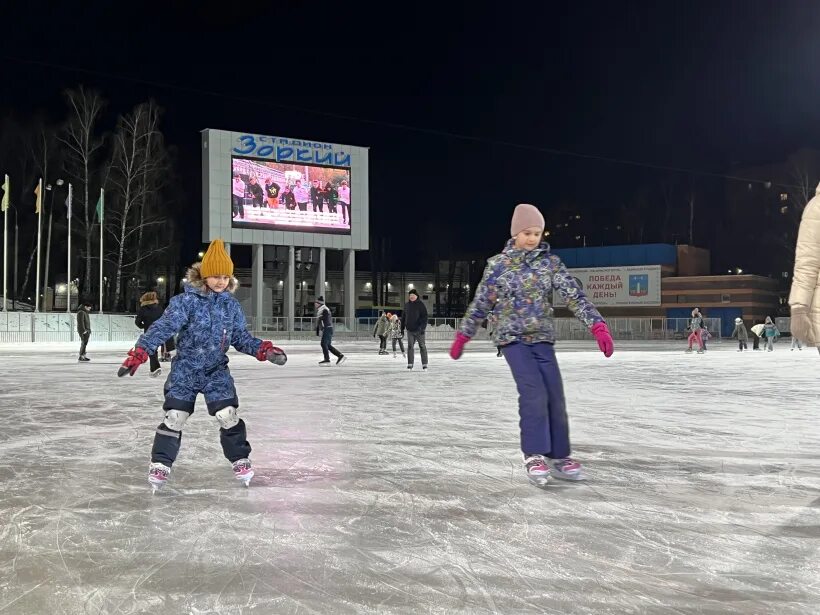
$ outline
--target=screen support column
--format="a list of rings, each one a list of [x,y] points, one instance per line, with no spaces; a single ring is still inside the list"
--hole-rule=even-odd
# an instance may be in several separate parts
[[[322,247],[318,249],[319,251],[319,258],[315,282],[315,295],[314,299],[319,296],[325,296],[325,300],[328,300],[325,283],[326,279],[326,248]]]
[[[295,246],[288,246],[287,271],[287,275],[285,281],[284,308],[284,313],[286,321],[286,328],[288,332],[292,332],[294,328],[295,286],[296,282],[295,269]]]
[[[254,325],[253,330],[258,333],[262,331],[262,325],[264,316],[263,311],[264,284],[263,277],[264,268],[263,264],[264,252],[264,244],[253,244],[252,267],[252,299],[251,303],[254,320]]]
[[[347,320],[348,326],[352,331],[355,327],[354,325],[356,302],[355,273],[355,251],[347,248],[344,252],[344,315]]]

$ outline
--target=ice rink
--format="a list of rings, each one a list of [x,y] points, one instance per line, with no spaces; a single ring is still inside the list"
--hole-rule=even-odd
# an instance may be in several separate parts
[[[126,344],[96,344],[91,340],[88,364],[77,364],[73,345],[0,346],[0,396],[4,426],[0,433],[0,614],[173,614],[361,613],[820,614],[820,357],[815,350],[790,351],[784,342],[771,353],[736,353],[732,343],[714,344],[705,356],[684,355],[682,346],[616,343],[616,355],[608,361],[590,344],[559,344],[576,458],[586,465],[590,481],[535,488],[525,480],[518,451],[517,396],[508,368],[485,343],[472,345],[459,363],[448,359],[441,345],[431,356],[431,372],[406,371],[402,359],[375,355],[376,345],[338,345],[351,358],[345,366],[320,369],[318,345],[285,346],[291,360],[282,368],[232,353],[231,364],[249,433],[256,476],[248,490],[235,481],[219,445],[216,423],[200,402],[184,433],[181,453],[165,491],[153,497],[146,479],[153,430],[161,419],[162,379],[150,379],[145,365],[134,378],[115,378]]]

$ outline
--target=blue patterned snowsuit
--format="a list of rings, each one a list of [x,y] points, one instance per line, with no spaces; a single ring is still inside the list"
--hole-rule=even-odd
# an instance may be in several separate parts
[[[149,355],[155,353],[163,341],[178,333],[177,352],[164,388],[165,395],[164,410],[181,410],[193,414],[197,394],[203,394],[209,414],[213,416],[221,409],[239,404],[226,353],[232,344],[238,351],[254,356],[263,341],[249,334],[240,302],[227,290],[221,293],[210,292],[201,280],[186,285],[184,293],[173,297],[163,315],[138,339],[136,346],[144,349]],[[247,457],[251,449],[247,441],[244,421],[240,420],[237,425],[228,429],[219,429],[224,455],[232,462]],[[152,459],[170,466],[176,458],[181,440],[181,432],[171,430],[162,422],[157,429]]]
[[[496,320],[493,336],[509,365],[519,392],[521,448],[525,456],[539,454],[558,459],[570,456],[569,428],[561,377],[554,351],[555,333],[553,318],[552,293],[556,291],[566,300],[569,308],[582,323],[589,327],[604,320],[557,255],[552,255],[546,242],[529,252],[515,248],[511,238],[502,253],[489,259],[482,279],[461,325],[461,332],[469,338],[474,337],[478,328],[491,311]]]

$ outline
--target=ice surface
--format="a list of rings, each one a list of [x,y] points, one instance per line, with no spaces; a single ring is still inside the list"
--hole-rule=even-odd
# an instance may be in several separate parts
[[[787,614],[820,612],[820,428],[818,424],[820,357],[815,350],[736,353],[730,344],[716,344],[703,356],[664,351],[667,346],[625,344],[607,361],[587,343],[559,346],[576,455],[592,477],[586,483],[553,483],[544,491],[528,484],[520,467],[515,389],[505,362],[486,343],[472,345],[461,362],[452,362],[442,349],[431,354],[431,372],[406,371],[401,358],[376,356],[376,345],[338,344],[351,358],[342,368],[318,368],[318,346],[287,345],[290,361],[282,368],[236,354],[231,363],[249,432],[256,474],[249,490],[234,480],[219,447],[217,427],[200,402],[184,434],[181,453],[165,492],[151,497],[146,475],[153,430],[161,419],[162,379],[150,379],[144,366],[134,378],[115,378],[125,345],[91,342],[88,364],[77,364],[74,345],[0,346],[0,417],[0,614],[253,613],[700,613]]]

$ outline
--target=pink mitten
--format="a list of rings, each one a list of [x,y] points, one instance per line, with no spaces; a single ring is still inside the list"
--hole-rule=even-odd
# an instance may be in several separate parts
[[[605,357],[610,357],[614,351],[613,339],[607,326],[604,322],[599,322],[592,326],[591,331],[597,342],[600,350],[604,353]]]
[[[470,341],[470,338],[460,332],[458,332],[452,344],[450,351],[450,355],[452,359],[457,360],[462,356],[465,345]]]

